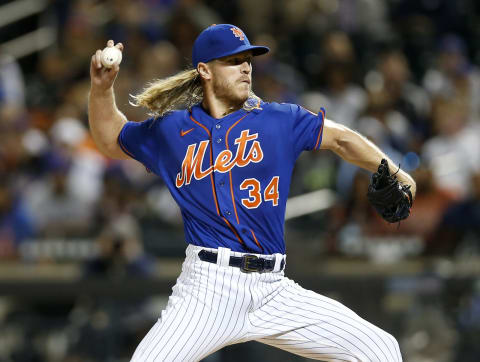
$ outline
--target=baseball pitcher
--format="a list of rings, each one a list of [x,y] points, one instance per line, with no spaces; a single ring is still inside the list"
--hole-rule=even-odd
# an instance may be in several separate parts
[[[116,106],[113,85],[120,66],[102,67],[100,49],[92,57],[90,71],[89,119],[92,135],[98,147],[105,155],[117,159],[133,158],[162,178],[181,209],[187,246],[182,270],[165,309],[158,320],[136,349],[131,361],[197,361],[229,344],[255,340],[308,358],[325,361],[402,361],[399,346],[394,337],[363,319],[341,303],[304,288],[284,276],[285,263],[284,216],[293,167],[301,152],[325,149],[333,151],[345,160],[375,173],[368,198],[388,221],[394,222],[407,217],[415,194],[415,182],[408,174],[389,165],[385,154],[365,138],[346,127],[327,119],[325,109],[316,114],[294,104],[264,102],[252,92],[252,57],[269,52],[268,47],[251,45],[243,31],[234,25],[220,24],[208,27],[195,40],[192,56],[193,68],[155,82],[134,98],[134,104],[150,109],[152,117],[142,122],[129,122]],[[123,51],[123,46],[110,40],[106,45]]]

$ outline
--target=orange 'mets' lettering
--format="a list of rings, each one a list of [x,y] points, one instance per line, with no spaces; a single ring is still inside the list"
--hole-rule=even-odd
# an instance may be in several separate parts
[[[240,167],[244,167],[250,162],[259,162],[263,157],[263,153],[259,144],[258,141],[254,141],[251,149],[249,153],[246,158],[244,157],[246,146],[248,141],[257,139],[258,134],[249,135],[249,130],[243,130],[239,138],[235,139],[235,144],[238,144],[236,157],[234,162]],[[254,158],[251,156],[252,152],[260,153],[261,157],[259,159],[256,157]]]
[[[222,150],[224,151],[220,152],[216,159],[215,164],[215,171],[217,171],[223,173],[227,172],[232,169],[235,164],[235,162],[230,162],[232,158],[232,152],[229,150]]]
[[[190,183],[193,177],[198,180],[202,179],[214,171],[224,173],[230,171],[234,166],[243,167],[249,164],[250,162],[257,163],[263,160],[263,151],[259,141],[255,141],[258,137],[258,133],[250,135],[248,130],[243,130],[239,138],[235,139],[235,144],[238,145],[235,157],[230,150],[224,150],[219,153],[215,161],[214,165],[202,171],[203,160],[205,156],[207,147],[210,141],[201,141],[197,150],[197,144],[193,144],[189,145],[182,163],[181,170],[176,177],[176,187],[179,188]],[[247,155],[245,155],[248,141],[253,141]]]
[[[193,174],[197,180],[201,179],[205,177],[211,173],[212,169],[211,167],[204,171],[202,171],[202,165],[206,149],[208,145],[209,141],[201,141],[197,151],[195,154],[196,144],[189,145],[184,159],[182,163],[182,168],[181,172],[177,174],[176,181],[176,185],[178,189],[185,184],[187,185],[190,184]]]

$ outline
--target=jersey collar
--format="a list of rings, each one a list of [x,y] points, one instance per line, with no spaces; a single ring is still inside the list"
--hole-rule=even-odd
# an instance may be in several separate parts
[[[200,103],[195,105],[191,109],[191,113],[195,119],[204,121],[205,124],[211,127],[215,124],[229,121],[235,119],[235,120],[244,116],[247,112],[243,108],[229,114],[224,117],[216,119],[206,112]]]

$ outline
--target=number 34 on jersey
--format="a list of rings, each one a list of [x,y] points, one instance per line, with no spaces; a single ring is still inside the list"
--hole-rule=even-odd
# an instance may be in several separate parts
[[[176,187],[180,188],[185,185],[189,185],[192,179],[200,180],[214,172],[219,172],[224,173],[229,171],[234,167],[246,167],[250,162],[257,163],[263,161],[263,151],[259,141],[257,141],[258,133],[250,135],[248,129],[242,131],[240,137],[234,140],[237,146],[237,150],[235,155],[228,148],[219,153],[213,165],[204,170],[202,165],[209,141],[201,141],[197,149],[197,144],[193,144],[189,145],[182,163],[181,171],[176,175]],[[262,191],[260,181],[254,178],[246,178],[240,185],[240,190],[248,190],[249,197],[241,199],[242,204],[249,209],[257,208],[263,201],[268,202],[272,202],[272,206],[277,206],[279,198],[279,176],[274,176]],[[250,149],[246,155],[247,144],[252,141]]]

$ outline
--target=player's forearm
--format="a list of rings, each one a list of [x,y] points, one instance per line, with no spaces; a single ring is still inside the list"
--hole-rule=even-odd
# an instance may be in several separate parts
[[[92,136],[99,150],[106,155],[113,158],[128,158],[120,148],[117,142],[118,136],[123,126],[127,121],[124,115],[118,109],[115,104],[115,100],[113,88],[106,90],[97,90],[93,86],[89,94],[88,107],[88,112],[90,128]]]
[[[387,159],[392,174],[397,172],[398,168],[375,144],[358,133],[346,127],[342,127],[342,131],[336,141],[336,147],[332,148],[333,151],[346,161],[372,172],[376,171],[380,162],[383,158]],[[398,179],[403,183],[411,186],[412,195],[415,197],[416,191],[416,184],[412,177],[404,171],[400,169],[397,174]]]

